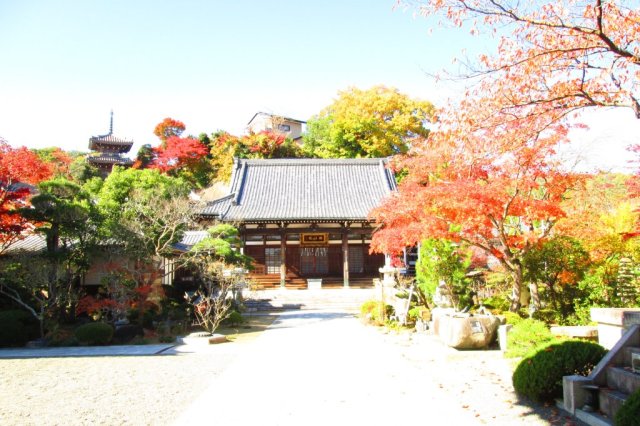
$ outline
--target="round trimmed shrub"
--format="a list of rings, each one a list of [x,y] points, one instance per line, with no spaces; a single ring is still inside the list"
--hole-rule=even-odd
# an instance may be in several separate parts
[[[587,376],[608,351],[596,343],[578,340],[571,340],[545,346],[532,355],[523,359],[516,368],[512,378],[514,389],[519,395],[527,397],[535,401],[543,402],[550,401],[562,395],[562,377],[569,375],[578,375]]]
[[[556,339],[551,332],[545,323],[541,321],[533,319],[524,319],[515,323],[507,337],[507,350],[504,355],[507,357],[523,357],[528,355],[543,346],[556,341]]]
[[[16,319],[11,317],[7,317],[0,322],[0,347],[24,346],[28,340],[26,329],[22,323]]]
[[[615,416],[614,424],[617,426],[640,426],[640,389],[630,395],[618,411]]]
[[[109,343],[113,337],[114,329],[108,324],[100,322],[95,322],[93,323],[89,323],[82,325],[75,330],[75,337],[81,345],[86,345],[90,346],[99,345],[105,345]]]
[[[5,346],[23,346],[31,339],[38,337],[38,324],[35,318],[27,312],[22,310],[9,310],[0,312],[0,347]]]

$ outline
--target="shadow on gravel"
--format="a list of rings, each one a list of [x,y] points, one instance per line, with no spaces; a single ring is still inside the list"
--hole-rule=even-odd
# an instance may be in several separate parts
[[[521,418],[531,417],[542,420],[547,424],[553,425],[576,426],[586,426],[587,424],[573,417],[563,410],[550,403],[538,403],[524,398],[520,398],[516,401],[514,401],[514,405],[522,407],[527,411],[522,411]]]

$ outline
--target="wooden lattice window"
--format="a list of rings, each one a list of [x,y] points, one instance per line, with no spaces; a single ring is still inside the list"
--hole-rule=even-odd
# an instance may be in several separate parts
[[[328,259],[328,247],[303,247],[300,252],[300,270],[303,275],[314,275],[312,274],[325,275],[328,273],[328,268],[329,264]]]
[[[266,274],[280,274],[281,258],[281,248],[269,248],[265,248],[265,258]]]
[[[350,246],[348,255],[349,271],[351,273],[364,273],[364,261],[363,246]]]

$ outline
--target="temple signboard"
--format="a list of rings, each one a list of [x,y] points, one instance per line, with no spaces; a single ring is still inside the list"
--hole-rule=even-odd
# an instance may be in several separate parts
[[[329,233],[301,233],[300,236],[300,242],[302,246],[312,246],[327,245],[329,241]]]

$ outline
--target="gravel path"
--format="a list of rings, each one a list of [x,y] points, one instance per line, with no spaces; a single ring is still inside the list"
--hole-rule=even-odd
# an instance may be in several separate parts
[[[496,351],[459,352],[444,346],[432,336],[383,334],[378,328],[366,327],[349,315],[314,312],[286,313],[267,331],[255,338],[241,339],[233,343],[195,348],[184,346],[155,356],[22,359],[0,360],[0,425],[52,425],[189,424],[206,420],[206,424],[315,425],[365,424],[371,426],[387,424],[485,424],[512,425],[576,424],[552,407],[531,407],[519,404],[511,388],[509,363]]]

